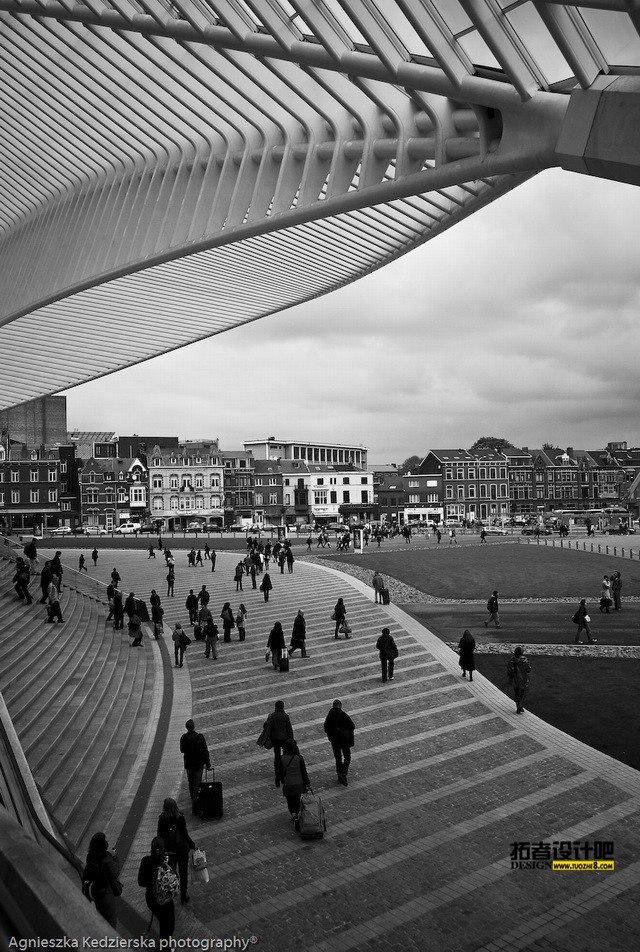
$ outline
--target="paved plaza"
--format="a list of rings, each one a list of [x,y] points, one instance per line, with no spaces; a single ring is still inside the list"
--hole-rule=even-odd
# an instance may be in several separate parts
[[[107,831],[124,857],[125,900],[147,923],[143,893],[136,881],[140,857],[148,851],[164,796],[175,796],[186,815],[192,838],[208,852],[210,885],[192,887],[190,905],[177,907],[176,938],[245,937],[266,950],[424,949],[627,949],[640,939],[636,897],[640,874],[640,774],[559,732],[533,715],[516,716],[514,703],[479,674],[471,684],[461,679],[456,654],[398,606],[375,606],[369,586],[330,567],[297,559],[293,575],[272,572],[274,588],[268,605],[249,583],[236,595],[232,576],[238,553],[219,553],[215,574],[207,567],[190,570],[180,552],[175,597],[167,600],[164,560],[133,550],[102,555],[96,575],[104,581],[117,563],[124,589],[146,597],[155,586],[166,610],[164,644],[144,639],[172,702],[157,697],[131,775],[129,815],[121,810],[107,820]],[[324,800],[329,830],[323,841],[303,843],[292,830],[284,798],[274,784],[272,757],[255,743],[265,718],[276,700],[284,699],[315,790]],[[247,642],[219,646],[219,661],[206,660],[200,643],[190,645],[184,669],[173,668],[169,625],[187,619],[184,601],[189,587],[209,589],[214,618],[226,600],[248,607]],[[189,715],[207,738],[217,777],[224,784],[224,819],[205,822],[191,816],[178,742]],[[561,841],[613,842],[616,867],[614,872],[511,869],[511,844]],[[357,725],[348,789],[337,783],[331,750],[321,728],[325,716],[337,696]],[[287,635],[299,607],[306,611],[309,658],[293,657],[289,674],[275,673],[264,657],[268,631],[280,619]],[[395,681],[382,685],[375,643],[382,626],[389,625],[400,650]],[[344,597],[354,638],[335,642],[330,614],[338,596]],[[152,783],[141,782],[149,756],[152,762]],[[165,735],[154,746],[156,717]],[[77,550],[64,551],[69,566],[76,564]]]

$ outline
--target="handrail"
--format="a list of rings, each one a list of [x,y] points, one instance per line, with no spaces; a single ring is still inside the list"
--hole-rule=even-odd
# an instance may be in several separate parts
[[[81,880],[84,868],[82,862],[46,828],[33,802],[32,795],[23,776],[24,764],[20,765],[4,722],[4,718],[0,716],[0,738],[3,750],[8,757],[21,794],[23,803],[30,815],[30,819],[38,831],[51,847],[63,857],[77,872]],[[4,703],[2,699],[2,706],[4,709]]]

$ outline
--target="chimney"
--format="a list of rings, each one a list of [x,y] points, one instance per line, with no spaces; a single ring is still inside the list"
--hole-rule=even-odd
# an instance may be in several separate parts
[[[567,454],[569,457],[573,457],[574,455],[574,451],[573,447],[567,447],[567,451],[566,449]]]
[[[523,453],[528,454],[529,452],[529,450],[527,446],[522,446],[522,449]]]

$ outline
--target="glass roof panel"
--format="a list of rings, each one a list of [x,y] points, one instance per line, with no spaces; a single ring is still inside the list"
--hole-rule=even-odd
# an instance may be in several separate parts
[[[491,51],[482,38],[475,30],[458,38],[457,41],[459,45],[464,51],[474,65],[479,66],[502,70],[502,66],[493,55]]]
[[[355,25],[348,17],[338,0],[325,0],[325,3],[340,25],[351,39],[353,43],[367,44],[367,40],[362,35]]]
[[[565,80],[572,76],[571,70],[531,1],[527,3],[512,10],[506,16],[509,22],[524,44],[529,54],[536,63],[550,85]]]
[[[432,57],[431,52],[415,31],[411,24],[406,20],[404,16],[398,16],[392,23],[393,30],[398,36],[409,53],[414,56],[421,56]]]
[[[640,38],[627,13],[580,8],[581,15],[608,63],[617,66],[640,66]]]
[[[453,34],[457,34],[472,27],[472,23],[460,4],[460,3],[449,0],[432,0],[433,5],[437,10]]]

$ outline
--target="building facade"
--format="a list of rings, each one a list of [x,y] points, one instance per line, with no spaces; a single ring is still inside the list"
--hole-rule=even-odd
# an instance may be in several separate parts
[[[89,528],[103,528],[110,532],[124,522],[131,521],[143,523],[148,518],[148,474],[146,465],[138,458],[91,458],[84,465],[80,473],[80,487],[82,522]]]
[[[301,461],[310,464],[331,464],[337,466],[348,464],[360,469],[367,469],[367,448],[363,446],[343,445],[339,444],[303,441],[282,441],[271,437],[266,439],[245,441],[243,445],[245,450],[252,453],[254,459],[291,460]]]
[[[217,440],[188,442],[164,447],[157,444],[151,448],[148,458],[149,508],[151,520],[160,522],[166,531],[182,531],[191,523],[196,521],[222,527],[224,514],[224,472],[222,458]]]
[[[0,445],[0,525],[5,532],[31,531],[35,534],[42,534],[43,530],[57,526],[60,520],[60,458],[58,449],[19,443],[4,439]]]

